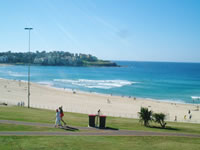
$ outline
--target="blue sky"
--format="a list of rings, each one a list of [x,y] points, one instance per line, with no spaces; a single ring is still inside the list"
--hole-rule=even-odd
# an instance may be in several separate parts
[[[157,61],[197,62],[200,62],[200,0],[0,0],[0,52],[11,50],[12,51],[27,51],[28,47],[28,32],[24,30],[24,27],[32,27],[35,29],[31,33],[31,51],[42,50],[50,51],[55,50],[69,51],[75,53],[81,53],[92,54],[102,59],[115,60]]]

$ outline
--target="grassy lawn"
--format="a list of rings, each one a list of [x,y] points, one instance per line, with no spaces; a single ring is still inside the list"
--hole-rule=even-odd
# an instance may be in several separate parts
[[[22,125],[6,124],[1,124],[0,122],[0,131],[63,131],[63,129],[57,128],[42,127],[38,126],[30,126]]]
[[[116,117],[108,117],[106,121],[106,125],[109,127],[121,129],[136,130],[150,131],[163,132],[178,132],[187,133],[200,134],[200,124],[184,123],[182,123],[168,122],[167,127],[167,129],[153,128],[147,128],[141,125],[137,119],[118,118]],[[18,107],[6,107],[1,106],[0,109],[0,119],[3,120],[13,120],[22,121],[35,122],[46,123],[50,123],[54,124],[55,118],[55,112],[50,110],[35,109],[31,109]],[[65,112],[64,120],[71,126],[80,126],[87,127],[88,125],[88,115],[82,114]],[[155,126],[159,127],[160,126],[152,123],[153,126]]]
[[[48,149],[55,150],[103,150],[101,149],[108,150],[132,150],[130,149],[139,150],[147,150],[145,149],[152,150],[199,150],[200,148],[200,142],[199,138],[171,137],[117,137],[113,136],[109,137],[100,136],[102,137],[96,136],[70,136],[64,137],[60,136],[50,137],[29,136],[25,137],[13,136],[6,136],[4,137],[0,137],[0,149],[5,150],[27,150],[25,149],[32,150],[50,150]]]
[[[107,150],[127,150],[131,149],[138,150],[179,150],[200,150],[200,142],[199,138],[180,137],[158,136],[120,136],[0,136],[0,149],[7,150],[27,150],[25,149],[34,150],[34,149],[41,150],[82,150],[98,150],[102,149]],[[128,119],[124,118],[108,117],[107,120],[107,126],[114,128],[134,130],[153,131],[160,132],[168,132],[191,133],[195,134],[196,133],[200,134],[200,124],[176,123],[168,122],[168,129],[152,128],[147,128],[141,125],[137,119]],[[6,107],[0,106],[0,120],[12,120],[32,122],[49,123],[54,123],[55,115],[54,111],[38,109],[31,109],[16,107]],[[63,131],[62,129],[58,129],[45,127],[30,126],[18,125],[0,124],[0,131]],[[88,116],[83,114],[65,112],[65,119],[70,126],[88,126]]]
[[[139,123],[138,119],[133,119],[121,118],[109,117],[107,120],[107,125],[116,128],[132,130],[141,130],[145,131],[166,132],[172,132],[183,133],[187,133],[200,134],[200,124],[186,123],[168,122],[167,123],[166,129],[162,129],[158,124],[152,122],[151,125],[153,127],[145,127]]]

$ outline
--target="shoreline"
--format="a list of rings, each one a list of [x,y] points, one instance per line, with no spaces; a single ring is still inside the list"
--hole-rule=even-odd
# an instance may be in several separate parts
[[[181,100],[179,101],[175,101],[168,99],[170,100],[165,99],[167,100],[156,99],[150,98],[136,97],[136,96],[120,95],[116,95],[112,93],[112,94],[113,95],[104,93],[92,92],[79,90],[75,89],[66,88],[51,86],[53,85],[43,83],[35,82],[30,82],[33,84],[38,84],[38,85],[50,88],[59,90],[64,91],[73,92],[73,90],[76,92],[88,94],[100,95],[105,96],[112,96],[110,97],[114,96],[123,98],[134,99],[134,98],[139,99],[150,101],[165,103],[181,104],[192,105],[200,105],[200,103],[187,103]],[[18,81],[20,80],[16,80],[10,79],[0,78],[1,79],[9,80],[14,81]],[[20,81],[26,83],[28,82],[24,80],[23,80]]]
[[[70,90],[73,88],[78,90],[79,91],[91,93],[97,93],[106,95],[110,95],[111,94],[117,96],[125,97],[129,97],[134,98],[134,97],[142,99],[158,101],[163,102],[175,103],[188,104],[200,104],[200,101],[196,100],[192,98],[195,97],[199,97],[199,100],[200,100],[200,96],[197,95],[199,94],[190,93],[183,96],[179,96],[179,93],[176,93],[176,95],[170,97],[168,93],[163,93],[163,95],[162,95],[158,92],[154,92],[154,94],[149,96],[147,93],[147,95],[141,91],[138,93],[134,93],[138,95],[133,95],[134,91],[133,93],[122,90],[123,91],[113,89],[113,91],[114,93],[111,92],[109,88],[108,90],[105,83],[105,86],[104,83],[102,89],[101,88],[96,90],[96,89],[93,90],[92,88],[91,91],[87,85],[89,83],[87,83],[81,87],[76,87],[77,84],[75,84],[75,87],[71,86],[69,90]],[[65,81],[58,81],[59,82],[58,84],[53,81],[56,80],[66,80],[64,79],[60,79],[54,78],[56,79],[53,79],[45,81],[47,83],[39,83],[43,81],[40,81],[40,79],[37,79],[38,81],[33,82],[42,85],[49,85],[52,87],[57,88],[61,88],[59,89],[65,88],[62,84],[66,84]],[[4,78],[6,74],[8,74],[8,75],[11,79],[16,80],[15,78],[18,77],[23,77],[23,79],[27,78],[27,73],[23,73],[21,74],[17,72],[8,71],[8,73],[6,73],[5,74],[3,78]],[[65,79],[70,81],[68,81],[68,82],[73,85],[73,82],[80,82],[82,85],[82,80],[81,82],[82,78],[74,80],[75,79]],[[141,82],[139,82],[128,80],[124,80],[130,82],[130,86],[132,84],[139,83]],[[116,79],[112,81],[118,85],[123,86],[125,85],[120,85],[121,83],[116,82],[117,80]],[[8,64],[2,64],[6,69],[6,66],[12,66],[14,65]],[[86,80],[86,82],[88,82],[89,79],[82,79],[84,80]],[[98,82],[102,80],[94,80],[94,82],[98,81]],[[162,90],[162,86],[158,89]],[[95,84],[95,86],[99,84],[99,83]],[[110,85],[114,87],[116,87],[112,85],[112,84]],[[61,85],[61,86],[58,85],[61,83]],[[105,81],[109,81],[109,78],[108,80]],[[104,90],[104,85],[105,87],[105,89]],[[127,84],[128,86],[129,84],[129,83]],[[86,89],[83,88],[87,87],[86,88]],[[1,63],[0,66],[1,68]],[[22,66],[24,65],[19,65]]]
[[[175,104],[188,105],[194,106],[195,105],[200,105],[200,103],[188,103],[181,101],[177,101],[165,100],[149,98],[145,98],[132,96],[123,95],[122,97],[122,95],[118,95],[102,93],[94,92],[85,91],[74,89],[65,88],[57,87],[53,86],[49,84],[45,84],[36,82],[30,82],[30,84],[35,84],[40,86],[45,87],[52,89],[58,90],[63,92],[67,91],[68,92],[74,92],[72,91],[78,92],[84,94],[90,94],[100,96],[116,97],[120,98],[135,99],[133,98],[141,100],[156,102],[161,103]],[[11,79],[0,78],[0,80],[5,80],[14,81],[18,82],[19,80]],[[23,80],[20,80],[22,82],[27,84],[27,81]]]
[[[82,91],[76,90],[75,94],[71,89],[58,88],[47,85],[43,85],[36,83],[31,82],[31,93],[30,100],[31,107],[40,108],[50,109],[54,110],[62,105],[65,111],[70,112],[74,112],[86,114],[96,114],[100,108],[103,115],[128,118],[138,118],[138,113],[141,107],[146,107],[155,112],[159,113],[161,112],[166,114],[167,118],[166,120],[170,121],[174,121],[175,116],[177,116],[177,122],[185,122],[200,123],[200,111],[197,111],[197,106],[192,104],[187,104],[171,102],[161,101],[150,99],[138,98],[134,99],[134,97],[129,98],[124,96],[124,97],[113,95],[97,93],[91,92],[93,93]],[[16,104],[22,101],[25,102],[25,106],[27,106],[27,82],[23,81],[3,79],[0,79],[0,102],[6,102]],[[188,111],[191,110],[192,114],[192,118],[193,119],[189,120]],[[184,118],[185,114],[187,116],[185,120]]]
[[[109,94],[105,93],[92,92],[80,90],[74,89],[76,91],[82,93],[101,95],[107,96],[111,96],[111,94],[113,95],[112,96],[120,97],[124,98],[135,99],[133,98],[140,99],[141,99],[149,101],[161,102],[166,103],[182,104],[195,105],[200,105],[200,103],[187,103],[182,100],[178,100],[176,101],[175,99],[175,101],[168,99],[161,99],[147,98],[132,96],[124,95],[120,95],[112,94],[114,93]],[[37,82],[33,82],[31,83],[39,84],[39,85],[55,89],[61,90],[72,91],[73,89],[68,88],[56,87],[49,84],[46,84]],[[28,81],[21,80],[21,81],[26,82]]]
[[[13,66],[13,64],[8,64],[0,63],[0,67],[5,66]]]

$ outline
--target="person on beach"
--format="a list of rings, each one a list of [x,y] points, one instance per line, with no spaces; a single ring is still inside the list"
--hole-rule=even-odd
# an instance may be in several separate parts
[[[191,121],[192,116],[190,113],[189,118]]]
[[[177,117],[176,115],[174,121],[177,121]]]
[[[60,112],[57,108],[56,110],[56,114],[55,127],[57,127],[61,126],[61,121],[60,123],[61,119],[60,116]]]
[[[191,111],[189,109],[188,113],[190,116]]]
[[[63,119],[64,113],[62,107],[63,106],[59,107],[60,115],[61,120],[64,124],[65,126],[66,124],[66,123]]]

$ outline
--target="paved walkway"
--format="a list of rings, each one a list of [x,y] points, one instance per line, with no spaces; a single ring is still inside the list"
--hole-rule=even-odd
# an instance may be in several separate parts
[[[74,132],[70,131],[66,132],[50,132],[32,131],[2,131],[0,132],[0,136],[6,135],[13,136],[55,136],[66,136],[70,135],[79,136],[178,136],[191,137],[195,137],[200,138],[200,134],[196,134],[178,133],[158,132],[141,131],[127,130],[120,130],[106,129],[102,129],[83,127],[67,127],[70,128],[78,130],[84,130],[81,132]],[[39,123],[25,122],[19,121],[1,120],[0,119],[0,123],[7,124],[27,125],[33,126],[52,127],[53,127],[53,124]],[[91,132],[85,131],[87,130],[91,130]]]
[[[50,127],[50,128],[54,127],[54,124],[42,123],[28,122],[20,121],[6,120],[0,120],[0,123],[7,124],[13,124],[20,125],[35,126],[46,127]],[[75,128],[83,130],[86,129],[88,130],[89,129],[95,129],[95,128],[81,127],[72,127]]]

